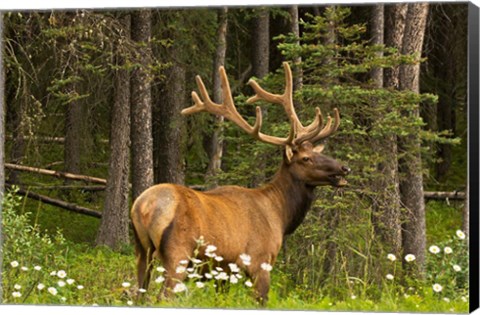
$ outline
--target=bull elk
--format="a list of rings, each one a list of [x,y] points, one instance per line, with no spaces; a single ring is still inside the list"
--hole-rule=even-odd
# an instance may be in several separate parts
[[[289,135],[284,138],[261,133],[262,115],[260,108],[256,107],[256,122],[252,127],[236,110],[224,67],[219,68],[224,104],[217,104],[212,101],[200,77],[195,77],[201,96],[192,91],[193,106],[183,110],[181,114],[188,115],[203,111],[217,115],[222,115],[257,140],[284,148],[284,157],[279,170],[270,182],[257,189],[252,189],[236,186],[225,186],[204,192],[196,191],[176,184],[158,184],[144,191],[134,202],[131,213],[135,234],[138,284],[140,288],[147,288],[150,278],[152,258],[157,257],[161,259],[165,272],[164,292],[168,294],[177,282],[185,280],[185,274],[176,272],[180,261],[191,259],[197,246],[197,240],[201,238],[207,243],[217,246],[216,254],[224,258],[220,265],[227,266],[230,262],[239,265],[253,281],[257,297],[263,304],[267,301],[271,274],[261,266],[262,262],[274,265],[285,235],[293,233],[303,220],[314,198],[315,186],[328,185],[339,187],[347,185],[345,177],[351,170],[334,159],[322,154],[324,147],[320,142],[337,130],[340,122],[339,111],[334,109],[334,120],[329,116],[324,126],[320,108],[316,108],[315,120],[306,127],[302,125],[294,109],[292,95],[292,74],[288,63],[283,63],[286,83],[284,94],[270,94],[251,79],[248,83],[256,94],[246,101],[252,103],[261,100],[283,106],[291,125]],[[246,265],[240,257],[243,253],[251,256],[251,263]],[[200,251],[196,259],[205,259],[205,253]]]

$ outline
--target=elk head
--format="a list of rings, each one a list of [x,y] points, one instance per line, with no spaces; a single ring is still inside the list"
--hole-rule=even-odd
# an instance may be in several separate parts
[[[192,92],[192,98],[195,104],[191,107],[184,109],[181,113],[185,115],[203,111],[223,116],[233,122],[251,136],[263,142],[284,147],[284,164],[293,178],[304,182],[309,186],[329,185],[340,187],[347,185],[347,181],[342,177],[349,173],[350,169],[334,159],[322,154],[324,146],[321,142],[336,131],[340,123],[339,111],[334,107],[334,121],[329,115],[325,125],[319,108],[315,108],[315,119],[309,126],[303,126],[295,112],[293,100],[293,87],[291,70],[287,62],[283,62],[285,73],[285,89],[283,94],[273,94],[266,91],[256,82],[251,79],[248,83],[256,94],[248,99],[246,103],[253,103],[260,100],[283,106],[291,125],[289,135],[284,138],[263,134],[260,130],[262,126],[262,113],[260,107],[256,106],[256,121],[252,127],[236,110],[225,70],[222,66],[219,70],[223,95],[224,104],[216,104],[210,98],[203,82],[199,76],[195,77],[201,97],[196,92]]]

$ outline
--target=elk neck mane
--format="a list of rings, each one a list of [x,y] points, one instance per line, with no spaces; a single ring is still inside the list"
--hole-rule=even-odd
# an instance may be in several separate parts
[[[303,221],[315,197],[314,192],[315,187],[306,185],[306,183],[297,179],[288,171],[288,167],[284,161],[273,178],[269,183],[258,189],[262,191],[274,201],[277,207],[276,210],[282,212],[281,215],[284,221],[284,235],[292,234]]]

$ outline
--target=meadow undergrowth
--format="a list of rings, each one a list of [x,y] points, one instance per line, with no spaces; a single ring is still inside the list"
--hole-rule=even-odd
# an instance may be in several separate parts
[[[215,254],[216,246],[199,242],[196,254],[203,250],[209,259],[203,262],[195,257],[179,262],[177,272],[185,273],[185,281],[177,283],[173,289],[175,297],[167,300],[162,298],[162,286],[165,280],[164,269],[157,260],[153,268],[152,279],[148,290],[137,289],[133,248],[127,246],[122,252],[115,252],[105,247],[92,247],[86,244],[76,244],[64,239],[60,230],[48,234],[29,222],[29,213],[16,211],[23,204],[14,191],[5,195],[3,213],[3,301],[7,304],[53,304],[93,306],[126,306],[185,307],[251,309],[260,308],[254,297],[254,284],[237,264],[229,264],[227,269],[217,265],[223,258]],[[414,265],[416,261],[414,255],[377,257],[385,262],[387,271],[380,286],[366,288],[362,285],[352,285],[343,296],[333,298],[327,294],[313,294],[308,288],[292,285],[289,275],[265,262],[261,267],[271,273],[272,282],[267,309],[306,310],[443,312],[468,313],[468,245],[466,235],[457,229],[448,237],[444,237],[441,242],[428,244],[425,278],[410,278],[402,274],[402,265]],[[251,263],[251,258],[245,252],[240,258],[243,265]]]

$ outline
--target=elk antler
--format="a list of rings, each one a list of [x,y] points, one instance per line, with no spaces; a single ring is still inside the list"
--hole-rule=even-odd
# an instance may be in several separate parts
[[[323,119],[319,108],[317,106],[314,121],[306,127],[303,126],[298,118],[293,105],[293,95],[292,74],[288,63],[284,62],[285,76],[286,85],[285,91],[282,95],[269,93],[259,86],[255,81],[251,80],[247,83],[255,90],[256,94],[248,99],[246,103],[251,103],[262,100],[283,106],[291,124],[290,132],[288,137],[284,138],[267,135],[260,132],[262,124],[262,114],[259,106],[256,107],[256,121],[252,127],[238,112],[234,104],[228,79],[224,68],[220,66],[219,71],[223,96],[223,104],[218,104],[212,101],[200,76],[196,75],[196,81],[202,98],[194,91],[192,92],[193,106],[182,110],[182,115],[187,115],[203,111],[223,116],[237,125],[246,132],[255,138],[263,142],[280,146],[299,144],[307,140],[314,143],[331,135],[338,127],[340,121],[338,109],[334,108],[335,116],[335,123],[332,127],[332,118],[328,117],[326,126],[322,129],[323,125]]]

